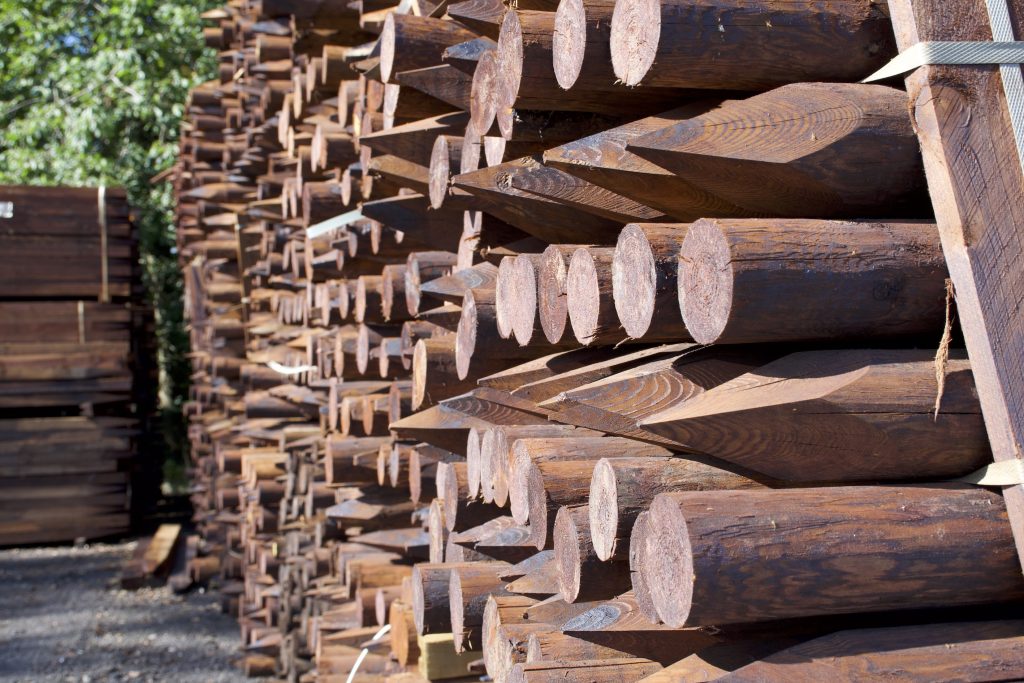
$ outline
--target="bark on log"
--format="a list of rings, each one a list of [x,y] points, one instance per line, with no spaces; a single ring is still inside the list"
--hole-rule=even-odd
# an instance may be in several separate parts
[[[766,491],[691,492],[659,495],[652,504],[645,573],[660,617],[670,626],[740,623],[795,617],[976,604],[1024,597],[1024,587],[1002,497],[984,490],[934,485],[925,487],[847,487]]]
[[[660,3],[637,0],[617,0],[609,37],[614,74],[628,86],[643,85],[757,91],[799,81],[856,81],[876,70],[896,53],[886,9],[865,0],[825,6],[805,6],[767,0],[753,4],[729,0],[717,0],[695,4],[676,0]],[[800,55],[799,64],[787,63],[793,55]]]
[[[416,16],[412,14],[400,14],[391,12],[387,15],[380,38],[380,75],[383,83],[391,83],[393,74],[400,72],[434,66],[440,64],[442,51],[449,46],[476,38],[474,33],[454,22],[425,16]]]
[[[647,456],[643,457],[614,457],[601,459],[595,467],[591,483],[589,501],[589,526],[595,556],[604,561],[621,561],[629,558],[628,542],[633,525],[639,514],[646,510],[657,494],[674,491],[707,490],[758,489],[765,485],[747,477],[720,468],[708,461],[696,458]]]
[[[791,354],[713,388],[690,403],[647,418],[641,427],[659,433],[684,448],[711,454],[727,462],[780,479],[792,481],[866,481],[960,477],[981,467],[991,458],[969,362],[954,351],[944,371],[944,385],[936,413],[936,399],[940,395],[931,351],[898,350],[827,350]]]
[[[690,227],[679,251],[679,305],[689,331],[699,343],[738,343],[937,334],[945,315],[947,273],[937,231],[932,223],[896,223],[740,219],[732,220],[699,220]]]
[[[711,112],[685,120],[627,143],[627,150],[654,162],[700,188],[756,216],[831,218],[835,217],[906,216],[928,216],[919,148],[907,115],[903,93],[887,87],[856,84],[802,83],[787,86],[744,100],[727,101]]]

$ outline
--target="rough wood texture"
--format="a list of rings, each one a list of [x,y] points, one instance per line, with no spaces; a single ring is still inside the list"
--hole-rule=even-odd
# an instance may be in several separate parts
[[[945,313],[945,263],[933,223],[890,223],[752,219],[704,220],[692,224],[678,253],[679,288],[678,301],[688,331],[698,343],[742,343],[887,336],[940,335]]]
[[[391,82],[392,74],[438,65],[441,61],[441,55],[445,48],[475,38],[475,34],[456,23],[430,17],[393,13],[387,14],[380,39],[380,77],[386,83]]]
[[[781,351],[766,345],[746,348],[729,347],[685,348],[666,354],[655,352],[653,361],[647,354],[640,354],[624,367],[602,367],[607,373],[576,373],[583,379],[593,378],[588,384],[572,383],[551,399],[541,402],[540,406],[556,412],[560,420],[622,436],[650,441],[678,448],[678,442],[643,427],[642,421],[664,410],[684,405],[709,390],[777,358]]]
[[[722,469],[705,460],[685,457],[606,457],[596,464],[590,485],[588,525],[595,557],[605,561],[627,561],[629,554],[628,543],[634,522],[659,493],[674,491],[760,489],[764,485],[745,476]]]
[[[998,67],[968,67],[929,66],[913,71],[906,80],[911,116],[922,147],[929,188],[950,276],[955,286],[962,329],[972,363],[994,457],[998,461],[1020,458],[1024,441],[1024,372],[1019,361],[1024,338],[1016,303],[1023,287],[1021,270],[1012,265],[1020,262],[1022,247],[1018,227],[1024,223],[1024,207],[1020,193],[1008,190],[1024,183]],[[934,40],[979,41],[1021,39],[1024,7],[1018,0],[1009,2],[1013,36],[993,36],[984,3],[974,0],[938,3],[927,0],[892,0],[889,4],[898,49],[905,50],[917,42]],[[1024,489],[1019,485],[1003,489],[1019,552],[1024,564]]]
[[[555,13],[517,9],[505,14],[498,40],[497,55],[500,74],[496,89],[496,109],[498,125],[506,135],[515,109],[579,111],[612,114],[653,112],[679,99],[679,91],[654,88],[630,90],[616,84],[614,77],[602,82],[595,80],[569,90],[559,84],[553,63],[552,43],[556,27]]]
[[[1017,620],[934,624],[842,631],[789,648],[742,667],[719,679],[736,683],[750,681],[784,681],[789,682],[883,678],[909,681],[1014,679],[1024,675],[1024,624]]]
[[[821,218],[883,216],[927,216],[921,160],[902,92],[879,85],[803,83],[785,86],[745,100],[729,100],[716,109],[630,141],[625,149],[652,161],[711,194],[754,215]]]
[[[867,0],[821,5],[765,0],[753,3],[736,0],[713,0],[696,4],[683,1],[617,0],[610,30],[611,57],[615,75],[627,85],[666,86],[757,91],[799,81],[856,81],[875,70],[895,54],[890,25],[884,8]],[[800,55],[799,63],[793,63],[792,56]]]
[[[540,195],[516,189],[512,183],[512,178],[522,169],[536,168],[540,164],[538,160],[528,157],[499,165],[486,167],[474,172],[457,175],[452,180],[452,185],[467,192],[484,201],[486,210],[523,231],[551,243],[574,243],[613,242],[622,222],[605,217],[581,212],[577,209]]]
[[[690,334],[683,325],[677,283],[677,274],[684,262],[680,261],[680,248],[688,232],[689,226],[685,224],[632,224],[624,227],[616,244],[612,266],[612,282],[615,311],[625,333],[629,338],[647,341],[680,341],[690,339]]]
[[[670,626],[739,623],[792,617],[973,604],[1020,598],[1024,587],[1002,498],[988,491],[935,485],[930,487],[847,487],[769,491],[694,492],[659,495],[651,507],[645,575],[660,617]]]
[[[628,590],[630,586],[630,572],[628,563],[621,561],[605,562],[598,557],[591,540],[589,505],[576,507],[563,507],[557,512],[554,525],[554,547],[560,592],[563,599],[569,602],[578,602],[609,599]]]
[[[990,457],[969,362],[954,351],[944,372],[944,386],[937,414],[935,408],[938,391],[932,352],[913,350],[839,350],[795,353],[724,383],[689,402],[644,419],[642,428],[659,434],[686,449],[702,452],[775,478],[792,481],[864,481],[956,477],[965,475],[984,465]]]

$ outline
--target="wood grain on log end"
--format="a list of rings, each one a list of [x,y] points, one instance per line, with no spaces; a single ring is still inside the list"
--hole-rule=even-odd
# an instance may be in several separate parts
[[[474,130],[480,136],[493,125],[497,106],[495,100],[496,83],[500,76],[496,49],[484,53],[481,57],[473,74],[470,95],[470,121]]]
[[[471,119],[466,126],[461,146],[459,169],[460,174],[468,173],[479,170],[482,152],[482,135],[479,133],[474,119]]]
[[[627,86],[638,86],[654,62],[660,40],[661,28],[661,9],[659,0],[617,0],[613,15],[611,29],[611,46],[612,64],[616,77]]]
[[[515,258],[512,264],[511,282],[512,302],[512,313],[511,325],[513,334],[521,346],[528,346],[534,334],[538,307],[538,287],[537,272],[531,259],[521,255]]]
[[[611,319],[615,315],[610,309],[613,305],[611,293],[611,262],[614,250],[579,248],[573,254],[570,260],[566,280],[566,294],[569,319],[575,338],[583,345],[594,343],[604,333],[612,331],[617,322]]]
[[[567,90],[573,87],[579,76],[584,61],[587,37],[586,11],[583,0],[560,0],[555,18],[555,29],[552,37],[553,69],[559,86]]]
[[[454,136],[440,135],[436,138],[432,149],[429,167],[429,195],[431,206],[435,209],[441,208],[447,195],[448,187],[453,167],[461,164],[461,156],[462,140]]]
[[[563,506],[557,512],[553,529],[555,561],[557,568],[558,583],[561,596],[566,602],[575,602],[580,593],[581,587],[581,569],[583,561],[580,542],[587,543],[586,539],[581,539],[580,529],[577,523],[577,518],[573,514],[573,508]]]
[[[476,499],[480,497],[481,474],[481,444],[483,436],[482,430],[473,427],[468,430],[466,450],[466,470],[468,497],[470,499]]]
[[[523,32],[517,11],[508,11],[503,18],[496,50],[497,77],[494,82],[495,121],[503,137],[510,138],[512,134],[515,103],[523,77]]]
[[[734,283],[730,249],[722,232],[713,223],[698,221],[689,230],[681,248],[678,284],[680,306],[687,329],[697,343],[705,344],[714,343],[724,330],[729,320],[733,301],[733,287]]]
[[[468,290],[463,297],[462,310],[456,334],[455,348],[456,360],[456,368],[459,379],[466,379],[469,375],[472,357],[475,350],[479,322],[477,316],[476,300],[472,290]]]
[[[616,246],[612,268],[613,295],[616,313],[626,333],[630,338],[639,339],[646,333],[654,316],[657,285],[657,266],[651,246],[642,230],[634,225],[627,225],[621,232]]]
[[[495,292],[496,325],[498,333],[504,340],[511,337],[514,331],[513,322],[517,306],[516,293],[514,287],[514,263],[517,257],[511,256],[504,256],[499,263]]]
[[[568,309],[566,293],[566,282],[568,271],[568,265],[562,251],[552,245],[543,251],[543,263],[539,277],[538,312],[546,339],[551,343],[557,343],[562,340],[568,320]]]

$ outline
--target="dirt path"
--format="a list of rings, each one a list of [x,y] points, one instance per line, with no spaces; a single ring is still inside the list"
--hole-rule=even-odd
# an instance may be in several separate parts
[[[122,563],[133,551],[134,542],[115,545],[8,550],[0,551],[0,681],[48,682],[165,681],[177,683],[234,683],[248,680],[231,664],[239,652],[239,635],[235,620],[221,613],[213,595],[193,593],[185,597],[175,596],[167,588],[124,591],[116,585]]]

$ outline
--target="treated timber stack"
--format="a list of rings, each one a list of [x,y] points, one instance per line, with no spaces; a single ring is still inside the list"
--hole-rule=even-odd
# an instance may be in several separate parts
[[[145,302],[137,250],[137,233],[123,189],[0,186],[0,486],[4,513],[0,528],[0,545],[61,542],[127,533],[134,512],[150,496],[155,459],[146,447],[145,436],[152,428],[155,386],[152,313]],[[132,501],[132,490],[142,499]]]
[[[331,0],[246,1],[207,14],[206,42],[221,51],[220,78],[192,92],[175,183],[195,371],[190,411],[196,518],[205,535],[190,563],[195,580],[220,579],[225,607],[239,616],[248,674],[309,681],[437,680],[488,675],[498,682],[855,679],[885,671],[920,680],[1024,676],[1021,622],[1008,619],[1024,592],[1005,505],[996,491],[955,481],[992,461],[970,365],[954,331],[945,264],[904,91],[856,82],[896,54],[886,8],[866,0],[832,4],[571,0],[349,3]]]

